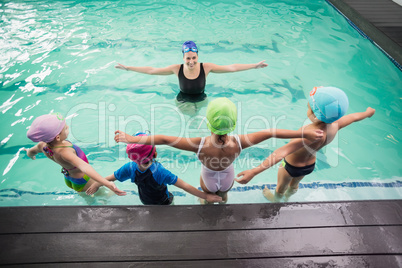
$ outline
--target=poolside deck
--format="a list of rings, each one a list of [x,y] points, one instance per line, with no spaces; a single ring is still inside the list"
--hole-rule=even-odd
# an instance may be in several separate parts
[[[372,40],[376,43],[398,63],[402,66],[402,6],[399,5],[391,0],[328,0]]]
[[[35,267],[83,265],[100,267],[125,267],[129,266],[152,267],[176,266],[184,267],[314,267],[396,267],[402,267],[402,200],[376,201],[258,204],[199,206],[131,206],[79,207],[0,207],[0,264]]]

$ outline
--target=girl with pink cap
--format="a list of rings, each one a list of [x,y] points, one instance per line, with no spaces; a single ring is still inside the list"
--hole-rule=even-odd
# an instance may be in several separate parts
[[[57,114],[43,115],[35,119],[32,124],[27,133],[27,137],[33,141],[39,143],[29,149],[23,149],[27,152],[27,156],[34,160],[36,159],[36,154],[42,152],[50,159],[58,164],[62,167],[62,172],[65,177],[65,184],[79,193],[85,191],[96,181],[104,185],[110,189],[116,194],[121,196],[126,194],[125,192],[118,189],[114,184],[114,183],[107,180],[100,175],[89,165],[85,153],[77,146],[66,140],[69,133],[68,125],[65,123],[65,119],[58,113]]]

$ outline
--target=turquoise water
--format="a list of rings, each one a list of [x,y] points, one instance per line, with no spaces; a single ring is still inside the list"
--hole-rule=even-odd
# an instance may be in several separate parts
[[[320,152],[315,172],[303,179],[305,186],[290,201],[356,200],[401,198],[401,102],[402,74],[382,52],[350,26],[346,20],[324,1],[254,1],[149,1],[145,4],[141,1],[1,1],[0,6],[0,106],[2,127],[0,131],[0,206],[113,204],[124,205],[139,204],[136,186],[129,183],[116,183],[121,188],[129,191],[126,197],[109,196],[106,192],[94,197],[83,198],[66,187],[59,167],[41,155],[34,161],[30,160],[20,148],[34,146],[25,133],[35,117],[55,111],[64,114],[70,127],[70,139],[85,151],[92,166],[102,175],[108,175],[128,161],[125,155],[125,147],[113,141],[113,132],[118,129],[131,133],[148,129],[153,133],[182,136],[205,136],[209,134],[202,119],[206,109],[205,104],[198,107],[177,107],[175,97],[179,91],[177,76],[152,76],[118,70],[113,67],[117,62],[128,65],[161,67],[182,62],[181,45],[185,40],[195,40],[200,50],[199,61],[219,64],[268,62],[268,68],[229,74],[212,74],[208,75],[206,91],[209,99],[225,96],[235,102],[239,110],[239,120],[235,133],[248,133],[267,128],[296,129],[307,123],[306,110],[308,92],[315,86],[330,85],[341,88],[348,94],[350,103],[349,113],[364,111],[369,105],[377,110],[374,117],[354,124],[341,131],[333,143]],[[157,159],[174,173],[194,186],[199,187],[200,164],[194,154],[160,145]],[[262,185],[275,186],[277,166],[255,177],[247,187],[236,183],[229,195],[229,203],[266,202],[261,193]],[[245,150],[235,163],[235,171],[239,172],[257,165],[276,148],[285,144],[285,140],[270,140]],[[196,198],[173,186],[169,188],[176,194],[175,204],[197,204]]]

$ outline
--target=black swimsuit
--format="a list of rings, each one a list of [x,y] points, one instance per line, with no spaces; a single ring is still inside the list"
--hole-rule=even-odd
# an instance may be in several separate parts
[[[291,176],[295,178],[296,177],[304,176],[309,174],[313,172],[315,167],[315,163],[302,167],[297,167],[290,164],[284,158],[282,164],[282,165],[289,174]]]
[[[200,63],[200,71],[199,76],[195,79],[189,79],[185,77],[183,69],[185,67],[181,64],[178,76],[180,88],[180,92],[177,97],[178,102],[198,102],[203,100],[206,98],[206,94],[204,92],[206,81],[205,72],[203,67],[203,63]]]

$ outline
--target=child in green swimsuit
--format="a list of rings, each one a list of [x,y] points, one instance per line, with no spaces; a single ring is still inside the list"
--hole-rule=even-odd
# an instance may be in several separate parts
[[[126,193],[118,189],[113,182],[108,181],[97,173],[88,163],[88,161],[83,151],[77,146],[66,140],[69,133],[69,129],[63,117],[59,114],[53,114],[49,115],[43,115],[35,119],[27,133],[27,137],[33,141],[39,143],[29,149],[23,149],[27,152],[27,156],[34,160],[35,160],[37,154],[42,152],[50,159],[59,164],[62,168],[62,172],[65,177],[65,182],[67,186],[78,192],[85,191],[96,181],[107,187],[118,195],[125,195]]]
[[[344,116],[348,108],[349,103],[346,94],[340,89],[333,87],[315,87],[310,93],[307,116],[313,123],[304,127],[304,131],[315,129],[320,129],[324,132],[324,136],[320,139],[313,141],[309,141],[305,139],[293,139],[287,144],[277,149],[258,166],[252,169],[241,172],[237,176],[241,178],[235,180],[242,184],[248,183],[254,176],[271,167],[283,159],[282,165],[278,168],[277,185],[274,195],[266,186],[263,192],[264,196],[271,202],[279,202],[285,195],[285,201],[298,190],[299,182],[307,175],[313,172],[316,160],[316,152],[331,142],[334,138],[339,130],[353,123],[372,116],[376,111],[369,106],[365,112],[351,114]]]

